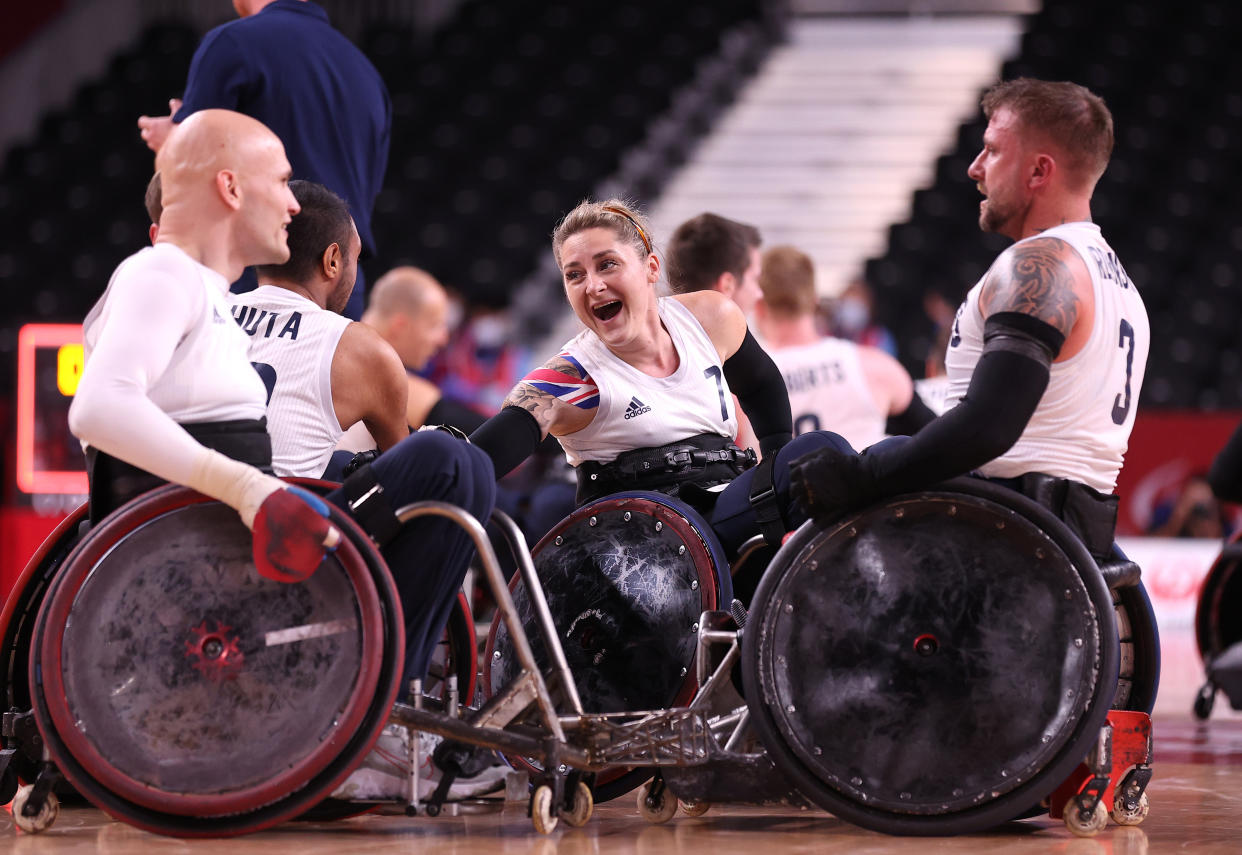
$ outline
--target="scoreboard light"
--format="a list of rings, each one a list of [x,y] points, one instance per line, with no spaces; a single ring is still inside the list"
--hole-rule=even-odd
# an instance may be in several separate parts
[[[37,495],[58,494],[84,495],[88,490],[84,456],[79,443],[70,433],[67,420],[69,408],[84,366],[81,324],[27,324],[20,329],[18,339],[17,369],[16,452],[17,487],[24,493]]]

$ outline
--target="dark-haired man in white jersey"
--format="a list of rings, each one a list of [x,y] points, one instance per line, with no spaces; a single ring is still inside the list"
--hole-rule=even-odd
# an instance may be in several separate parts
[[[1091,219],[1090,199],[1113,148],[1113,120],[1101,98],[1073,83],[1019,79],[999,84],[985,94],[982,106],[989,120],[981,151],[967,172],[986,197],[981,204],[980,227],[1017,241],[996,260],[959,309],[947,353],[948,411],[907,440],[882,443],[864,455],[851,457],[831,448],[806,456],[795,464],[794,481],[813,515],[823,515],[974,470],[1032,494],[1036,479],[1049,476],[1067,483],[1059,501],[1075,503],[1082,525],[1071,525],[1098,558],[1111,546],[1115,506],[1113,491],[1133,424],[1150,342],[1148,317],[1137,289]]]
[[[346,202],[321,184],[296,180],[289,184],[302,209],[288,226],[290,259],[282,264],[256,267],[259,287],[246,293],[229,295],[234,318],[249,337],[249,357],[268,389],[269,428],[273,449],[273,468],[278,475],[340,479],[340,471],[328,471],[333,451],[345,430],[361,421],[382,451],[393,447],[407,436],[405,371],[397,354],[372,328],[342,316],[354,287],[361,241]]]

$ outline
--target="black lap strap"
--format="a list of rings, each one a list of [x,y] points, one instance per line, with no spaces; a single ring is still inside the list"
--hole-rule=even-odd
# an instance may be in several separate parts
[[[381,548],[390,542],[399,533],[401,526],[382,487],[376,479],[371,466],[368,462],[347,477],[342,485],[351,514]]]
[[[1051,476],[1043,473],[1034,472],[1025,474],[1008,482],[1017,490],[1052,512],[1065,523],[1084,544],[1097,563],[1109,557],[1114,540],[1119,498],[1114,494],[1103,494],[1079,482]]]
[[[781,514],[773,480],[774,453],[764,457],[755,469],[750,488],[749,501],[753,509],[759,529],[765,540],[770,546],[779,547],[786,532],[785,524]]]
[[[650,490],[677,495],[682,484],[693,484],[705,488],[726,484],[755,463],[754,451],[738,449],[726,436],[704,434],[659,447],[645,447],[623,453],[610,463],[586,461],[577,466],[578,489],[576,498],[579,505],[613,493],[634,490]]]
[[[163,479],[89,446],[86,450],[90,513],[91,522],[96,523],[128,501],[143,493],[168,483]],[[257,420],[252,419],[182,424],[183,428],[201,444],[235,460],[255,466],[267,473],[271,473],[271,444],[265,417]]]

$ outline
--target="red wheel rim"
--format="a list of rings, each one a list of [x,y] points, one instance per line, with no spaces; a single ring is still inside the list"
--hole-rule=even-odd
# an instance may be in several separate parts
[[[39,672],[35,665],[42,664],[42,691],[49,720],[39,720],[41,729],[51,725],[76,763],[60,764],[68,770],[80,764],[82,770],[109,791],[140,806],[168,814],[204,817],[252,811],[302,788],[333,762],[357,731],[373,701],[382,668],[385,628],[383,609],[372,575],[349,537],[344,539],[337,555],[341,570],[356,593],[361,652],[358,673],[348,700],[343,704],[327,738],[283,769],[257,784],[229,791],[212,793],[172,792],[159,789],[117,767],[78,727],[72,701],[66,695],[66,679],[62,672],[66,624],[79,594],[96,568],[123,539],[142,526],[172,512],[212,501],[183,488],[165,488],[148,494],[115,513],[89,534],[63,571],[42,612],[39,642],[32,651],[31,674]],[[75,787],[86,788],[67,771]]]

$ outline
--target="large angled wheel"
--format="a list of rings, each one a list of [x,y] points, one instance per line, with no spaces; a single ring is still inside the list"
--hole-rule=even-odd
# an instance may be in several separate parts
[[[5,709],[28,709],[30,705],[27,674],[30,648],[36,616],[51,583],[57,574],[65,558],[79,539],[79,527],[87,519],[89,508],[84,503],[62,520],[43,542],[17,578],[0,610],[0,704]]]
[[[743,673],[752,717],[773,760],[803,794],[840,818],[889,834],[941,835],[978,831],[1018,816],[1049,794],[1089,752],[1112,702],[1118,677],[1118,640],[1109,590],[1085,548],[1058,519],[1013,491],[972,479],[958,479],[939,489],[896,497],[826,525],[806,524],[781,548],[758,589],[744,634]]]
[[[1210,716],[1218,686],[1214,679],[1213,662],[1220,655],[1242,641],[1242,622],[1237,618],[1242,612],[1242,532],[1238,532],[1227,542],[1205,577],[1199,592],[1195,620],[1196,643],[1209,678],[1200,690],[1193,706],[1197,718],[1204,719]]]
[[[728,568],[713,532],[700,515],[679,500],[657,493],[621,493],[582,506],[546,534],[531,553],[584,707],[587,712],[619,712],[661,709],[687,703],[695,691],[694,668],[698,620],[705,609],[727,608],[732,592]],[[484,690],[489,697],[509,683],[519,668],[506,629],[498,614],[490,628],[484,663]],[[546,669],[549,661],[525,585],[517,575],[509,587],[540,667]],[[610,770],[596,776],[595,801],[606,801],[628,792],[651,776],[649,771]]]
[[[367,537],[343,514],[332,508],[333,520],[347,535],[339,550],[305,582],[286,586],[257,576],[250,557],[250,535],[231,510],[183,488],[170,487],[150,492],[117,511],[86,536],[62,569],[40,612],[31,656],[31,692],[41,733],[56,762],[76,788],[99,807],[141,828],[179,836],[224,836],[257,830],[298,815],[333,791],[372,746],[385,722],[400,680],[404,643],[399,601],[388,572]]]

